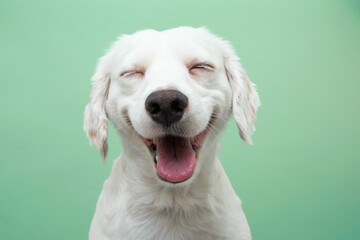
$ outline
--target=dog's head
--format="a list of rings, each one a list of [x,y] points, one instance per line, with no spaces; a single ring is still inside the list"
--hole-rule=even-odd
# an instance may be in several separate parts
[[[212,148],[217,148],[214,144],[218,139],[218,132],[222,130],[232,111],[238,127],[241,138],[247,143],[252,144],[251,137],[253,131],[256,112],[259,102],[258,95],[239,62],[239,59],[230,45],[202,28],[198,29],[187,27],[183,27],[160,32],[149,30],[141,31],[131,35],[122,36],[99,61],[96,71],[92,79],[93,83],[89,104],[86,106],[84,128],[89,138],[98,148],[104,161],[107,155],[107,121],[110,119],[122,137],[140,150],[148,152],[149,160],[154,164],[154,174],[164,181],[176,183],[189,179],[194,173],[203,145],[207,144]]]

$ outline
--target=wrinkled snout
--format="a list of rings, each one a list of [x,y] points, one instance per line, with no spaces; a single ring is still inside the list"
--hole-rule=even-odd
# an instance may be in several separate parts
[[[153,120],[161,125],[166,128],[175,123],[179,121],[183,117],[184,112],[188,105],[188,98],[182,93],[176,90],[159,90],[161,91],[156,91],[150,94],[147,98],[145,102],[145,108],[148,113]]]

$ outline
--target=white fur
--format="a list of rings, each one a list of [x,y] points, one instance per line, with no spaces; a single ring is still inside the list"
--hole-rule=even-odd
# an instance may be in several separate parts
[[[155,240],[206,239],[252,239],[246,218],[241,208],[241,202],[235,193],[217,157],[217,147],[221,132],[230,116],[233,112],[241,137],[251,145],[251,136],[254,126],[256,110],[259,105],[259,99],[253,85],[249,80],[239,62],[237,55],[229,44],[202,28],[181,27],[161,32],[146,30],[120,37],[100,60],[92,80],[93,86],[89,103],[86,107],[85,114],[84,128],[90,139],[99,149],[105,161],[107,153],[107,119],[112,121],[122,140],[122,154],[114,163],[110,176],[105,182],[97,204],[96,211],[90,228],[89,239]],[[180,121],[170,132],[190,138],[205,129],[213,113],[216,117],[202,147],[193,176],[185,182],[174,184],[168,183],[159,179],[152,159],[146,146],[139,136],[154,138],[164,134],[163,129],[158,127],[146,113],[144,103],[148,95],[159,89],[176,89],[188,97],[189,107]],[[209,62],[216,68],[212,71],[196,70],[192,75],[187,64],[193,60]],[[143,69],[139,72],[131,72],[134,68]]]

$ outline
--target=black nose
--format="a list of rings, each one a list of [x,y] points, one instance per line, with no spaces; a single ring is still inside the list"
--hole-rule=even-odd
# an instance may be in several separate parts
[[[164,127],[168,127],[172,124],[180,120],[183,114],[185,109],[188,105],[188,99],[185,95],[180,92],[176,90],[162,90],[151,93],[148,97],[145,102],[145,107],[148,112],[153,120],[158,123],[163,125]]]

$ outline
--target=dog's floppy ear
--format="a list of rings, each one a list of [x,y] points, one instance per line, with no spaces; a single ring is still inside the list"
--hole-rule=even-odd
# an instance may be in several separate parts
[[[234,117],[238,127],[241,138],[248,144],[252,145],[251,135],[255,129],[254,124],[257,109],[260,105],[260,101],[254,85],[249,79],[245,71],[242,67],[239,61],[239,58],[230,44],[222,40],[222,50],[224,58],[224,62],[226,74],[232,89],[232,108]]]
[[[108,96],[108,92],[110,83],[110,61],[109,56],[105,55],[105,56],[99,59],[95,73],[92,78],[92,88],[90,96],[90,100],[85,109],[84,118],[84,129],[87,135],[91,142],[96,145],[99,150],[104,163],[107,156],[108,149],[107,140],[108,130],[107,121],[107,117],[105,109],[105,104]]]

